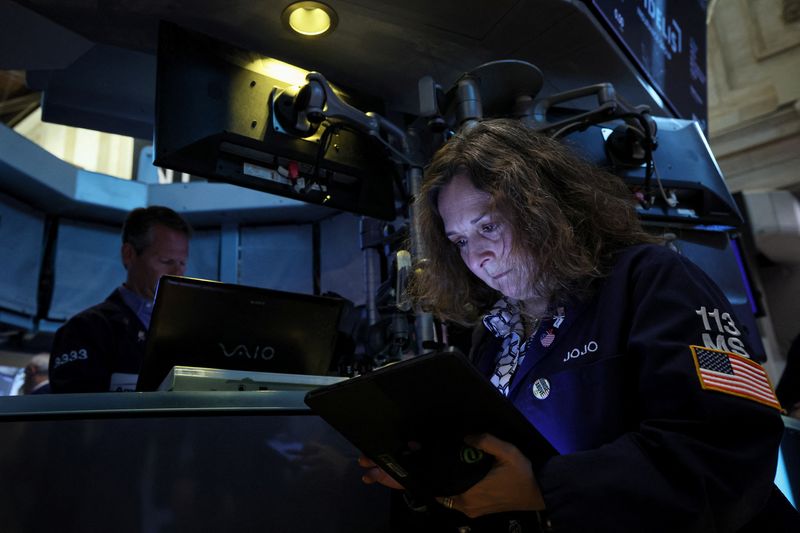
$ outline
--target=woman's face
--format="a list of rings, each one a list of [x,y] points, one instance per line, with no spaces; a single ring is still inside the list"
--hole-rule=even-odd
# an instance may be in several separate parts
[[[531,297],[525,273],[526,269],[522,268],[513,252],[511,228],[508,222],[498,213],[491,208],[491,194],[476,188],[466,175],[457,175],[439,192],[438,209],[443,221],[446,235],[458,248],[462,258],[469,270],[487,285],[508,297],[516,299],[526,299]]]

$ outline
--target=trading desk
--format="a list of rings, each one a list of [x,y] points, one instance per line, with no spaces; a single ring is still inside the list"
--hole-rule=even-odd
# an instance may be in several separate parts
[[[161,392],[47,395],[0,398],[0,530],[8,533],[46,531],[79,532],[251,532],[388,532],[390,490],[362,484],[356,460],[359,452],[305,406],[302,391],[235,392]]]
[[[0,530],[5,533],[66,532],[164,533],[233,532],[283,533],[287,532],[376,533],[400,531],[392,521],[395,499],[385,487],[362,485],[356,460],[358,452],[303,404],[303,391],[172,392],[43,395],[0,398]],[[776,480],[795,505],[800,495],[800,421],[784,417],[786,428]]]

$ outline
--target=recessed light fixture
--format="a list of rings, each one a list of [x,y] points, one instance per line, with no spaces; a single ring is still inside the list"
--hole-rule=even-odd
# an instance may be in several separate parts
[[[297,33],[305,37],[319,37],[333,31],[337,25],[338,17],[335,11],[329,6],[320,2],[308,1],[299,1],[291,4],[285,8],[282,14],[282,20],[284,25],[292,31]]]

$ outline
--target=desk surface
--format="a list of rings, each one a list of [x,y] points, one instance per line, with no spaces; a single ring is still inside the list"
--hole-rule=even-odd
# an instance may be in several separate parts
[[[55,418],[63,417],[70,418],[189,415],[266,414],[277,412],[284,414],[312,414],[303,401],[305,391],[242,391],[184,392],[170,391],[166,392],[141,392],[58,394],[0,397],[0,419]]]
[[[0,525],[2,532],[62,531],[67,532],[107,531],[138,533],[181,531],[279,531],[344,533],[388,530],[390,490],[361,483],[361,468],[357,466],[358,451],[303,404],[303,391],[228,392],[165,392],[38,395],[0,398]]]

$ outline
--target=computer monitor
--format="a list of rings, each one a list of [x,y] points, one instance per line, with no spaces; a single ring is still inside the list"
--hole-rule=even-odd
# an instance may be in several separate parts
[[[229,183],[307,202],[387,220],[395,219],[394,192],[394,167],[381,144],[366,134],[347,128],[335,128],[326,136],[327,123],[321,124],[315,134],[302,138],[287,131],[279,124],[276,115],[283,109],[274,103],[277,92],[306,83],[301,69],[264,55],[237,47],[163,21],[159,29],[157,64],[155,126],[155,165],[217,181]],[[337,95],[350,105],[365,112],[385,113],[381,99],[337,87]]]
[[[175,365],[247,371],[317,375],[326,375],[332,361],[343,299],[309,295],[175,276],[163,276],[159,283],[142,366],[136,387],[137,391],[155,391]]]

